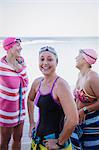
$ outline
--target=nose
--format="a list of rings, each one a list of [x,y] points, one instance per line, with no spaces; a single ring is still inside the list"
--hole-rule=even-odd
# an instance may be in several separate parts
[[[43,64],[46,65],[48,64],[48,61],[46,60],[44,60]]]

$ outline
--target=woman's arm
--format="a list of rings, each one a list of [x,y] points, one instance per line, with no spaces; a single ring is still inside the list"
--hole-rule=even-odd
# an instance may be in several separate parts
[[[87,108],[89,112],[97,110],[99,110],[99,74],[95,73],[97,72],[92,72],[90,75],[90,80],[89,81],[91,90],[93,91],[95,98],[96,96],[97,101],[94,103],[88,106],[87,107]]]
[[[97,101],[96,101],[93,103],[86,106],[84,106],[80,109],[79,110],[79,122],[82,123],[85,119],[87,113],[90,112],[97,110],[99,110],[99,99],[98,101],[99,97],[99,76],[96,72],[92,71],[91,71],[88,77],[90,93],[88,91],[89,95],[94,95],[92,96],[96,97]]]
[[[63,129],[58,140],[59,140],[59,144],[61,145],[65,143],[65,141],[67,141],[72,133],[75,127],[78,123],[79,122],[78,119],[79,121],[78,113],[77,109],[76,104],[71,93],[68,83],[62,79],[61,78],[58,82],[57,91],[57,95],[61,105],[62,105],[62,107],[64,111],[66,117],[66,121],[65,121]]]
[[[34,101],[36,93],[36,88],[35,90],[37,83],[37,81],[35,80],[32,85],[28,95],[27,105],[29,118],[30,127],[29,131],[29,135],[31,138],[31,133],[33,128],[35,127],[34,116]]]
[[[99,110],[99,100],[94,103],[87,106],[85,106],[80,109],[79,109],[78,113],[79,111],[79,123],[81,124],[85,119],[87,113],[97,110]],[[86,110],[88,111],[85,111]]]
[[[90,75],[89,81],[90,87],[93,92],[94,96],[98,99],[99,99],[99,74],[95,73],[97,72],[92,72]]]

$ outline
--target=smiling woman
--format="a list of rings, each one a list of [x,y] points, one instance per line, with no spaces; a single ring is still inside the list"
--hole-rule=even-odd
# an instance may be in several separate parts
[[[43,77],[36,78],[33,82],[28,97],[28,107],[29,119],[30,125],[29,134],[32,139],[31,149],[38,149],[38,148],[47,150],[48,149],[60,149],[60,148],[68,150],[72,150],[72,146],[69,138],[71,134],[78,122],[78,115],[76,106],[72,96],[72,94],[68,84],[64,79],[57,75],[56,70],[56,69],[58,62],[58,57],[56,52],[54,48],[49,46],[45,46],[47,47],[42,47],[39,52],[39,68],[43,75]],[[39,109],[39,118],[38,122],[35,127],[34,114],[34,103]]]

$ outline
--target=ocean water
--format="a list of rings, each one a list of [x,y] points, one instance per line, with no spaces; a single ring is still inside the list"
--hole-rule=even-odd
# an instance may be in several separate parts
[[[75,66],[75,57],[78,55],[79,49],[88,48],[92,48],[96,50],[99,56],[99,38],[97,37],[57,37],[52,38],[50,37],[42,38],[44,37],[39,38],[35,38],[31,37],[32,38],[22,38],[22,45],[23,51],[22,49],[22,54],[25,59],[27,66],[27,71],[29,79],[29,88],[28,92],[29,92],[31,85],[34,79],[40,76],[42,76],[41,72],[39,71],[38,62],[38,55],[39,49],[43,46],[51,46],[55,48],[58,54],[59,62],[57,67],[57,71],[58,75],[65,79],[69,84],[72,90],[74,88],[76,81],[78,73],[78,71],[76,67]],[[28,121],[28,115],[26,115],[26,117],[24,129],[23,143],[27,143],[31,141],[30,140],[28,137],[29,122]],[[99,72],[99,59],[93,67],[93,70]],[[7,53],[3,50],[1,43],[0,46],[0,58]],[[34,117],[35,121],[37,121],[38,117],[38,111],[36,107]],[[2,42],[2,37],[1,40]],[[27,94],[28,96],[28,93]]]

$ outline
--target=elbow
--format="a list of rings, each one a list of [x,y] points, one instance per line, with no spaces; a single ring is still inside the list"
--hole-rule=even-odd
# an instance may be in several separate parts
[[[75,120],[73,119],[71,120],[69,120],[69,129],[73,131],[74,129],[75,131],[75,128],[78,124],[78,120],[76,118]]]
[[[27,107],[33,107],[34,103],[34,101],[28,97],[27,102]]]
[[[79,119],[78,115],[74,117],[73,115],[72,118],[69,118],[69,123],[72,127],[74,130],[75,128],[79,123]]]
[[[31,100],[28,96],[27,105],[27,106],[31,105]]]
[[[79,119],[76,119],[72,121],[73,127],[75,128],[79,123]]]
[[[78,113],[74,116],[76,117],[72,117],[71,120],[72,123],[75,128],[79,123],[79,117]]]
[[[27,104],[28,107],[30,103],[28,99]]]
[[[74,127],[74,130],[76,126],[77,126],[79,122],[78,120],[71,120],[70,123],[73,129]]]
[[[79,123],[79,119],[78,114],[76,117],[72,118],[72,121],[71,121],[73,125],[74,129]]]
[[[74,127],[76,127],[79,123],[79,115],[77,110],[75,114],[76,115],[71,116],[71,121]]]

